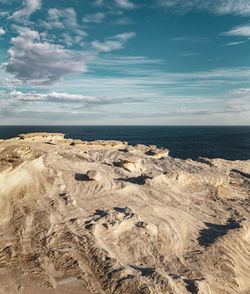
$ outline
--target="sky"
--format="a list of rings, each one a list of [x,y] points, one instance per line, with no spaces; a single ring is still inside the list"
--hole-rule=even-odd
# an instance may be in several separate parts
[[[0,0],[0,125],[250,125],[250,0],[245,0],[65,0]]]

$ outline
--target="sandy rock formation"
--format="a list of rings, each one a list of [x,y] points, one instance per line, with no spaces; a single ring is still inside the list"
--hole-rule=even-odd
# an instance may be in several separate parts
[[[65,135],[61,133],[47,133],[43,132],[45,133],[36,133],[20,134],[19,133],[18,138],[24,140],[38,141],[47,141],[60,140],[64,139],[64,137]]]
[[[0,142],[0,294],[40,294],[45,293],[66,294],[110,294],[136,294],[140,293],[165,294],[246,294],[250,293],[250,161],[230,161],[219,159],[179,160],[166,155],[154,156],[162,150],[154,146],[137,145],[131,146],[121,142],[99,141],[89,142],[63,139],[63,134],[29,134]]]
[[[154,157],[159,158],[163,156],[167,156],[169,154],[169,150],[162,147],[158,148],[154,145],[151,145],[147,146],[142,144],[138,144],[135,146],[126,146],[123,151],[126,152],[138,154],[139,153]]]

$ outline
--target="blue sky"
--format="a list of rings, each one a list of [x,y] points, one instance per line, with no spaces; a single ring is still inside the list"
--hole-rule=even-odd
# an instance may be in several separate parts
[[[250,4],[249,0],[94,0],[56,0],[0,0],[0,124],[93,125],[250,125],[250,120]]]

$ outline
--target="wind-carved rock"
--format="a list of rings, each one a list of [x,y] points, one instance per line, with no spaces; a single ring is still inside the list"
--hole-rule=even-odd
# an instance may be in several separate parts
[[[63,134],[23,134],[16,138],[0,141],[0,269],[1,293],[8,294],[16,293],[39,294],[48,293],[59,294],[64,293],[149,294],[213,294],[237,294],[250,293],[249,273],[250,269],[250,222],[249,199],[250,181],[250,160],[242,161],[231,161],[219,159],[199,160],[183,160],[165,156],[167,151],[158,147],[144,145],[130,146],[126,143],[114,141],[99,141],[91,142],[63,139]]]

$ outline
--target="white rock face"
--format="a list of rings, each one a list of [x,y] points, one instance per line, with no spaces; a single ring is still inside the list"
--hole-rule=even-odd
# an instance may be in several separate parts
[[[116,141],[99,141],[89,142],[77,140],[63,139],[64,134],[26,134],[14,139],[0,141],[0,294],[81,294],[101,293],[110,294],[147,294],[188,294],[192,293],[213,294],[250,294],[250,212],[249,208],[250,174],[250,161],[230,161],[219,159],[181,160],[170,157],[164,149],[146,145],[129,146],[125,143]]]

